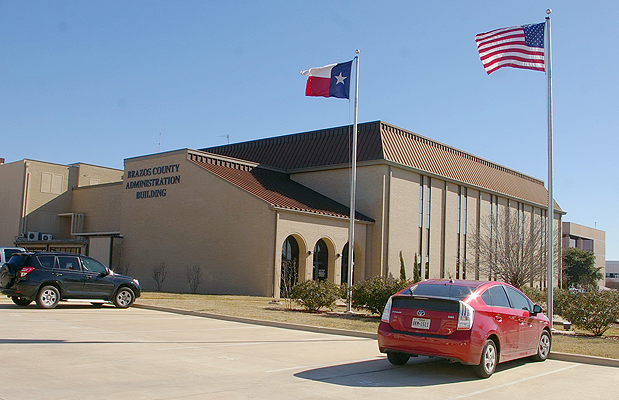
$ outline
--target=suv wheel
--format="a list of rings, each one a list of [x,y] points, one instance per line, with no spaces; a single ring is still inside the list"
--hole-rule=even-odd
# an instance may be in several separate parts
[[[115,306],[119,308],[126,308],[132,305],[135,299],[134,292],[130,288],[126,287],[121,287],[118,291],[115,296],[113,301]]]
[[[56,307],[60,299],[60,293],[58,289],[53,286],[44,286],[39,292],[36,299],[37,304],[40,308],[51,309]]]
[[[11,299],[16,305],[24,307],[29,305],[29,304],[33,301],[28,299],[16,296],[12,296]]]

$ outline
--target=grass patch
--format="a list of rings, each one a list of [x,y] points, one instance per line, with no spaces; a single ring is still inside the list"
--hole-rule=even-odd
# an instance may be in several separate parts
[[[210,313],[272,321],[375,333],[380,320],[378,316],[372,315],[364,311],[356,311],[351,314],[345,314],[345,306],[338,304],[333,311],[313,312],[307,312],[293,302],[290,306],[284,302],[271,304],[271,298],[267,297],[220,295],[183,294],[160,292],[143,292],[141,297],[137,299],[137,304],[158,306],[190,311]],[[553,335],[552,351],[559,352],[587,355],[619,359],[619,325],[615,325],[605,333],[604,337],[591,337],[584,331],[576,331],[574,335],[558,334]],[[563,331],[562,325],[554,324],[557,330]]]

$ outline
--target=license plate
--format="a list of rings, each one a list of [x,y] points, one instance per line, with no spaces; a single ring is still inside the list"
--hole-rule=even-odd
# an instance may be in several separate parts
[[[431,319],[419,318],[413,318],[412,321],[412,328],[419,329],[429,329],[430,325]]]

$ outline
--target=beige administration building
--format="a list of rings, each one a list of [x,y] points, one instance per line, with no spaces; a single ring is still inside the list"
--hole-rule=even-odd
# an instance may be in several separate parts
[[[83,164],[62,165],[26,160],[0,165],[0,244],[87,253],[139,279],[146,291],[154,289],[153,269],[165,262],[167,274],[162,290],[188,292],[187,270],[200,267],[203,277],[197,291],[207,293],[279,296],[283,264],[297,272],[299,280],[326,279],[338,283],[346,281],[350,170],[349,155],[351,126],[340,127],[197,150],[185,149],[125,159],[124,171]],[[488,279],[477,272],[475,251],[467,242],[467,234],[478,229],[481,221],[506,210],[527,214],[531,218],[546,218],[547,191],[542,181],[381,121],[359,124],[357,212],[355,221],[354,276],[355,282],[376,275],[399,277],[401,253],[409,278],[416,260],[422,265],[422,276]],[[559,231],[563,212],[555,203],[554,222]]]

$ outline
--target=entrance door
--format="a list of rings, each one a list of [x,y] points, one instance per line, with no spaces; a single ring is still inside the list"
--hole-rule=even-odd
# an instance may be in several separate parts
[[[325,242],[321,238],[316,244],[314,249],[313,264],[313,279],[321,281],[326,279],[328,275],[328,249]]]
[[[285,298],[289,298],[290,291],[297,282],[299,273],[298,269],[299,251],[299,247],[297,241],[293,236],[289,236],[285,241],[282,247],[281,275],[280,286],[280,297]]]

